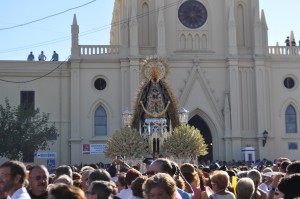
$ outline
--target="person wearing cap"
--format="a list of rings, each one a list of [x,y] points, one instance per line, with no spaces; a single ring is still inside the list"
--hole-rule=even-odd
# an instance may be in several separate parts
[[[266,167],[262,172],[263,181],[259,186],[258,188],[266,192],[267,193],[269,192],[268,187],[272,184],[273,180],[272,176],[271,178],[273,172],[272,168],[268,167]]]
[[[146,172],[144,173],[143,174],[143,175],[146,174],[149,169],[150,164],[154,161],[153,160],[152,158],[146,158],[143,160],[143,164],[144,163],[146,168]]]
[[[220,169],[220,165],[217,163],[212,163],[209,167],[210,170],[212,171],[219,170]]]

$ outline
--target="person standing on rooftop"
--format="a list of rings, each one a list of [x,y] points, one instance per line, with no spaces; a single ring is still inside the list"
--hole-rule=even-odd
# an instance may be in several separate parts
[[[30,53],[27,58],[27,61],[34,61],[35,59],[34,54],[33,56],[33,52],[30,52]]]
[[[59,57],[59,55],[55,52],[57,51],[53,51],[52,59],[49,61],[58,61]]]
[[[46,61],[47,57],[45,56],[43,51],[41,51],[41,53],[38,58],[39,61]]]

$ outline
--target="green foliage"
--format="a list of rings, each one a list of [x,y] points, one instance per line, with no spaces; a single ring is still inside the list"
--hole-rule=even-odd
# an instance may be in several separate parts
[[[44,150],[49,149],[49,143],[48,138],[52,135],[58,136],[57,131],[54,124],[49,125],[48,122],[49,118],[49,114],[43,113],[41,115],[39,109],[28,108],[20,107],[22,106],[13,107],[10,105],[8,99],[5,99],[5,105],[0,104],[0,156],[15,160],[21,160],[25,153],[31,152],[33,153],[39,150]],[[53,144],[53,140],[51,143]]]
[[[183,158],[199,156],[203,156],[207,154],[207,145],[204,140],[203,136],[201,135],[199,130],[194,127],[192,127],[188,125],[182,125],[176,128],[175,128],[171,135],[169,134],[166,141],[163,146],[163,149],[168,155],[173,156],[179,158]]]
[[[105,155],[108,159],[109,158],[113,159],[118,156],[129,158],[137,158],[142,157],[147,154],[149,153],[149,149],[147,140],[135,129],[129,127],[125,127],[118,130],[110,137],[107,143],[107,146]]]

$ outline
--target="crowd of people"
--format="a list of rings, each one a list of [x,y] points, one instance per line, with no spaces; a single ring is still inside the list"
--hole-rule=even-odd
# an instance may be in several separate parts
[[[47,59],[47,58],[43,51],[42,50],[38,57],[38,61],[46,61]],[[59,56],[57,52],[56,54],[56,51],[53,51],[53,53],[52,57],[50,61],[57,61],[59,60]],[[35,61],[35,57],[33,53],[34,52],[30,52],[30,53],[27,58],[27,61]]]
[[[43,165],[27,165],[18,161],[7,161],[0,166],[0,199],[47,199],[133,199],[236,199],[268,199],[283,198],[285,199],[300,198],[300,161],[292,161],[287,158],[277,158],[272,165],[266,164],[266,161],[262,161],[258,164],[233,166],[215,164],[207,165],[187,163],[179,164],[167,158],[159,157],[158,159],[147,158],[142,162],[145,166],[144,171],[141,171],[141,164],[132,166],[120,159],[116,159],[106,168],[102,168],[95,164],[86,165],[79,167],[64,165],[59,166],[49,173],[48,169]]]

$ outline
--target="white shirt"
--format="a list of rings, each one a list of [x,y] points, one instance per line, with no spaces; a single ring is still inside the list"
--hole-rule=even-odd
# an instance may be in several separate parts
[[[263,184],[260,184],[258,188],[266,192],[267,194],[269,191],[267,185],[265,183],[261,183]]]
[[[132,192],[131,188],[126,189],[121,190],[120,194],[119,192],[119,197],[122,199],[130,199],[128,198],[132,197]]]
[[[27,191],[25,187],[23,187],[19,189],[15,192],[14,193],[10,198],[13,199],[31,199],[31,198]]]
[[[115,177],[112,177],[112,181],[117,182],[118,181],[118,177],[117,176],[113,176]]]
[[[45,61],[47,59],[45,55],[44,54],[40,54],[38,57],[39,61]]]

